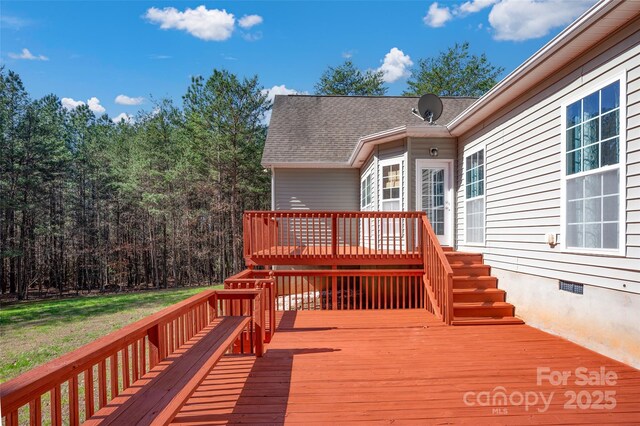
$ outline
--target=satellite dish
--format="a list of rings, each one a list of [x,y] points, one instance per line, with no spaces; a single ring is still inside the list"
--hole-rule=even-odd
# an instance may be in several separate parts
[[[421,96],[418,102],[418,112],[422,119],[431,123],[435,121],[441,116],[443,109],[443,105],[441,99],[437,95],[433,94],[426,94]]]

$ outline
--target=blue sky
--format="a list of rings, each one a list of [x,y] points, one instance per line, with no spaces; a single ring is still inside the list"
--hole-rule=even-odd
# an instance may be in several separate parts
[[[595,0],[470,0],[465,2],[441,1],[248,1],[225,2],[157,1],[46,1],[3,1],[0,10],[0,64],[19,73],[33,98],[55,92],[71,108],[75,102],[87,102],[97,112],[104,110],[112,117],[152,108],[151,98],[171,97],[179,103],[193,75],[209,75],[214,68],[224,68],[242,76],[258,75],[262,85],[272,93],[313,92],[315,84],[328,65],[338,65],[348,56],[362,69],[382,69],[388,81],[389,95],[401,95],[411,68],[419,59],[432,56],[457,42],[470,41],[472,53],[485,53],[494,64],[504,67],[506,75],[542,46],[591,5]]]

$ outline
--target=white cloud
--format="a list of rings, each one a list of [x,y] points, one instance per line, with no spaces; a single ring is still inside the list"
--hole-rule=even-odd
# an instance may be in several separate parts
[[[100,100],[96,97],[91,97],[93,98],[88,99],[87,104],[90,110],[97,114],[101,114],[105,112],[107,110],[100,104]]]
[[[423,19],[425,24],[432,27],[442,27],[449,21],[456,18],[462,18],[490,7],[489,21],[495,40],[519,41],[546,36],[553,28],[566,26],[598,0],[469,0],[457,6],[447,7],[439,7],[437,2],[432,3],[427,14]]]
[[[266,94],[268,102],[273,102],[276,95],[288,95],[303,94],[307,94],[307,92],[301,92],[294,89],[290,89],[283,85],[275,85],[269,89],[263,89],[261,94]],[[270,121],[272,111],[270,110],[265,114],[264,121],[267,125]]]
[[[546,36],[551,29],[567,25],[595,3],[595,0],[577,0],[573,1],[553,0],[503,0],[493,7],[489,15],[489,21],[495,32],[493,37],[498,40],[504,40],[519,41]]]
[[[139,105],[143,103],[145,98],[141,97],[131,97],[121,94],[122,95],[118,95],[115,99],[115,104],[126,105]]]
[[[456,13],[461,14],[469,14],[479,12],[479,11],[491,6],[498,2],[500,0],[472,0],[464,3],[457,9]]]
[[[61,101],[63,108],[67,109],[68,110],[72,110],[78,107],[78,106],[85,105],[85,102],[81,101],[77,101],[71,98],[62,98]]]
[[[247,41],[253,42],[254,41],[260,40],[262,37],[262,32],[258,31],[254,33],[247,33],[242,35],[243,38]]]
[[[48,61],[50,59],[49,58],[43,55],[33,55],[27,48],[23,48],[20,54],[13,53],[9,53],[8,56],[13,59],[30,60]]]
[[[112,118],[111,120],[115,123],[119,123],[124,120],[127,123],[132,123],[133,121],[133,117],[123,112],[117,116]]]
[[[91,97],[86,103],[82,101],[78,101],[71,98],[61,98],[62,107],[68,110],[72,110],[82,105],[88,105],[89,109],[93,112],[97,114],[102,114],[107,110],[100,104],[100,100],[96,97]]]
[[[31,21],[14,16],[4,15],[0,15],[0,24],[2,24],[2,27],[16,30],[20,30],[22,28],[30,25]]]
[[[245,29],[248,29],[263,22],[263,18],[261,16],[257,15],[246,15],[241,18],[240,18],[238,22],[239,26]]]
[[[431,4],[428,10],[427,15],[423,18],[423,22],[428,26],[435,28],[445,26],[443,25],[454,17],[448,7],[439,7],[437,1]]]
[[[222,41],[231,37],[235,24],[235,19],[234,15],[223,10],[215,9],[208,9],[202,5],[194,9],[188,8],[183,12],[171,7],[160,9],[153,7],[148,9],[145,16],[149,21],[159,24],[162,29],[174,29],[183,30],[198,38],[209,41]]]
[[[283,85],[276,85],[271,88],[262,90],[262,94],[266,94],[268,102],[273,102],[276,95],[290,95],[301,94],[304,92],[300,92],[294,89],[290,89]]]
[[[392,83],[402,78],[407,78],[410,74],[409,68],[413,65],[409,55],[405,55],[402,51],[395,47],[393,47],[385,56],[382,64],[377,70],[383,72],[383,78],[385,82]]]

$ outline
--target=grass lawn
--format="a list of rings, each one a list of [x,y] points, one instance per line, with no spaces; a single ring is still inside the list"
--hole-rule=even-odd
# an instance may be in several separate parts
[[[24,303],[5,307],[0,310],[0,382],[4,382],[22,373],[120,328],[124,326],[198,293],[218,286],[170,290],[149,291],[116,295],[81,297],[70,299]]]

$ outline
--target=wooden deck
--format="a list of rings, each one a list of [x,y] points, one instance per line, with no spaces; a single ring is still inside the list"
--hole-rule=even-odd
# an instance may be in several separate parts
[[[246,423],[257,424],[366,422],[376,424],[443,424],[468,424],[591,423],[595,424],[640,423],[640,371],[525,325],[501,326],[447,327],[423,310],[384,310],[380,311],[307,311],[279,313],[279,327],[263,358],[229,356],[224,358],[199,387],[174,420],[174,424],[197,425]],[[617,375],[616,385],[580,385],[575,371],[582,366],[589,372],[611,371]],[[546,367],[555,372],[571,372],[566,385],[553,386],[545,379],[537,384],[537,370]],[[570,402],[575,391],[574,408],[565,408],[565,403]],[[541,396],[552,401],[546,410]],[[531,406],[520,405],[522,398],[528,398]],[[511,400],[501,405],[502,395]],[[599,410],[589,404],[600,402]]]

